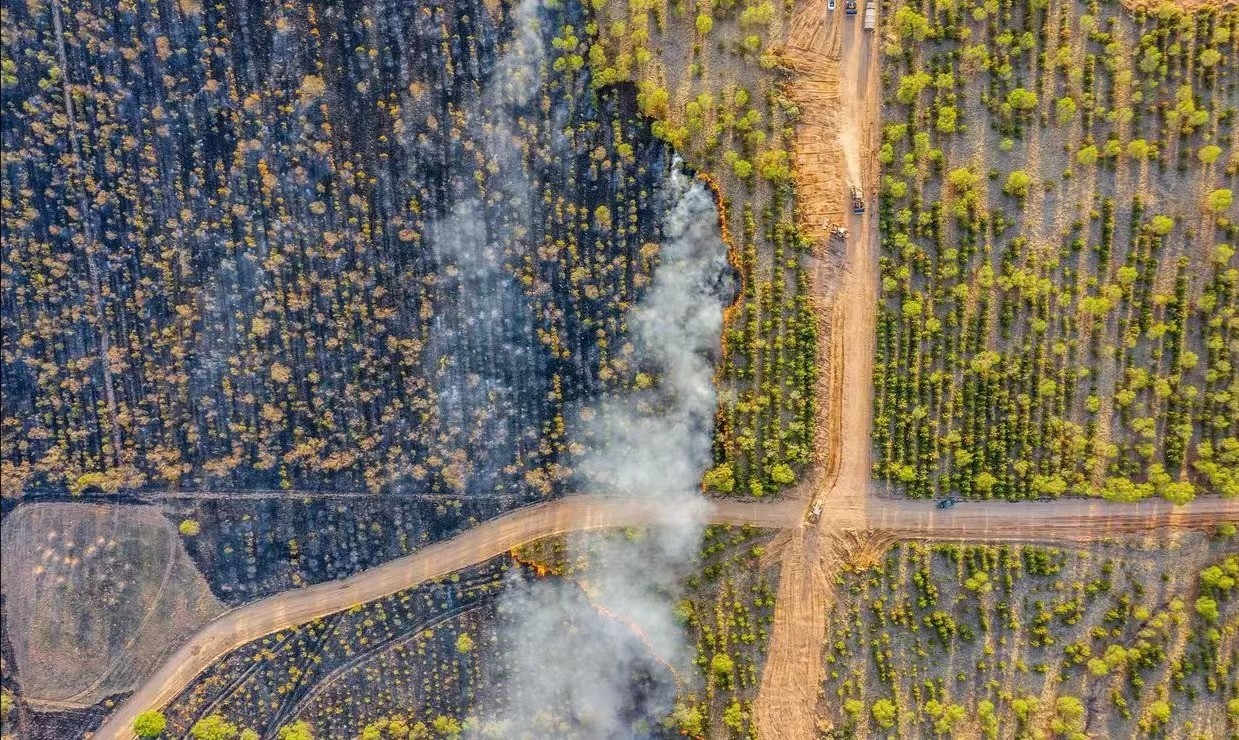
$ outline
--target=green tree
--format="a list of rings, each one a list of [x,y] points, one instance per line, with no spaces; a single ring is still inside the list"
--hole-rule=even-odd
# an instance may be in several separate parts
[[[1169,720],[1171,716],[1171,707],[1165,700],[1156,700],[1150,703],[1148,711],[1149,724],[1154,727],[1159,727],[1165,725]]]
[[[704,732],[704,716],[698,707],[677,703],[670,718],[671,722],[685,734],[691,737],[700,737]]]
[[[1061,98],[1056,101],[1056,106],[1057,118],[1060,124],[1065,124],[1070,122],[1076,114],[1077,110],[1077,105],[1074,99],[1068,96]]]
[[[883,698],[874,702],[871,708],[871,715],[881,728],[888,729],[894,726],[897,715],[897,706],[889,699]]]
[[[1155,234],[1160,235],[1164,235],[1170,232],[1174,226],[1174,220],[1167,216],[1159,214],[1153,217],[1149,224],[1150,230]]]
[[[854,697],[846,700],[843,705],[844,711],[848,714],[852,721],[856,721],[860,716],[864,709],[864,703],[860,700]]]
[[[929,84],[932,79],[928,73],[923,71],[901,77],[896,94],[897,101],[904,104],[912,104],[923,89]]]
[[[734,697],[724,711],[723,718],[724,724],[735,733],[743,732],[745,716],[741,704]]]
[[[711,15],[704,13],[699,13],[696,18],[696,26],[698,33],[704,36],[705,35],[709,34],[713,27],[713,19]]]
[[[957,168],[950,171],[946,177],[952,189],[961,194],[970,191],[977,181],[977,177],[972,171],[967,168]]]
[[[1195,603],[1195,608],[1198,614],[1208,622],[1215,622],[1219,619],[1220,613],[1216,600],[1207,596],[1200,596]]]
[[[907,5],[901,5],[896,11],[894,17],[894,25],[901,38],[917,41],[921,41],[925,39],[929,29],[928,19]]]
[[[1205,202],[1208,209],[1215,214],[1221,214],[1227,212],[1231,207],[1233,199],[1233,194],[1231,189],[1216,189],[1209,193]]]
[[[238,736],[239,732],[237,727],[218,714],[212,714],[198,721],[191,727],[190,734],[195,740],[232,740]]]
[[[1032,183],[1032,177],[1026,171],[1020,170],[1015,170],[1009,174],[1003,189],[1006,194],[1022,199],[1027,196],[1030,187]]]
[[[1128,143],[1126,150],[1128,156],[1133,159],[1138,160],[1143,160],[1149,158],[1154,151],[1147,141],[1143,139],[1135,139]]]
[[[1035,93],[1021,87],[1017,87],[1010,92],[1007,97],[1007,103],[1014,109],[1018,111],[1030,111],[1036,108],[1038,103],[1038,97]]]
[[[460,737],[462,730],[460,722],[454,718],[443,715],[439,715],[432,721],[432,726],[439,735],[444,738],[456,738]]]
[[[791,467],[786,464],[777,464],[771,470],[771,479],[776,483],[784,486],[789,485],[795,481],[795,476]]]
[[[280,728],[277,735],[278,740],[314,740],[313,727],[306,721],[300,720]]]
[[[134,733],[143,738],[155,738],[160,736],[166,728],[167,722],[165,715],[158,711],[154,710],[148,710],[138,715],[133,722],[133,729]]]
[[[936,125],[939,132],[946,133],[952,133],[956,131],[957,127],[957,111],[955,107],[951,106],[944,106],[939,109]]]
[[[1055,717],[1051,723],[1051,728],[1055,733],[1075,738],[1082,730],[1085,708],[1081,700],[1073,696],[1065,695],[1059,697],[1055,703]]]
[[[468,633],[461,632],[456,641],[456,649],[459,654],[466,654],[472,651],[475,645],[474,641]]]
[[[722,463],[706,472],[703,477],[703,485],[706,490],[721,493],[729,493],[733,492],[735,484],[734,476],[730,464],[726,463]]]
[[[1195,487],[1191,482],[1185,481],[1178,481],[1167,484],[1163,489],[1162,494],[1163,498],[1176,505],[1184,505],[1190,502],[1194,499],[1196,492]]]

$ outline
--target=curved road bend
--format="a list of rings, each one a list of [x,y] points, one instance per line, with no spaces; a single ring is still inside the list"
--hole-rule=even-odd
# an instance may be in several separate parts
[[[451,539],[432,544],[409,555],[343,579],[280,593],[222,614],[202,628],[168,659],[95,733],[94,738],[132,739],[132,722],[141,712],[168,704],[205,669],[234,648],[277,631],[406,589],[489,559],[536,540],[573,531],[640,526],[680,521],[785,528],[800,519],[803,507],[799,502],[749,503],[734,500],[704,501],[696,513],[691,506],[664,504],[652,499],[589,495],[579,495],[525,507],[477,525]]]

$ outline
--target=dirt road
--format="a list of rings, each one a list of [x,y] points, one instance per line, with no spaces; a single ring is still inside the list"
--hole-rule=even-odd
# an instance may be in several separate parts
[[[834,190],[812,187],[809,195],[820,201],[820,192],[836,192],[837,204],[818,204],[817,211],[849,214],[852,235],[847,241],[845,270],[836,294],[829,274],[814,273],[814,301],[832,302],[830,336],[835,352],[821,361],[823,370],[829,367],[831,386],[821,396],[833,404],[835,418],[819,425],[830,447],[823,456],[829,469],[822,480],[812,476],[808,498],[821,502],[827,513],[817,527],[801,525],[784,553],[769,649],[754,710],[759,737],[798,739],[814,736],[816,697],[822,676],[821,651],[826,635],[825,615],[832,596],[832,573],[838,569],[840,550],[830,539],[839,529],[868,528],[870,465],[870,430],[878,241],[874,196],[878,173],[876,157],[879,117],[877,46],[873,32],[862,31],[861,15],[847,16],[840,1],[835,11],[828,11],[822,1],[810,0],[799,7],[786,44],[793,49],[804,49],[797,56],[816,57],[836,76],[837,97],[796,100],[803,110],[809,105],[808,118],[832,122],[824,133],[816,128],[805,138],[834,137],[830,145],[814,145],[816,171],[834,178]],[[866,212],[858,216],[850,214],[850,187],[860,187],[866,198]]]
[[[802,502],[752,503],[731,500],[704,502],[698,511],[650,500],[585,494],[527,507],[478,525],[456,537],[343,580],[291,590],[227,612],[204,627],[165,662],[95,734],[95,738],[132,738],[131,723],[141,711],[166,705],[203,670],[231,650],[259,637],[402,590],[481,562],[535,540],[567,532],[685,522],[701,522],[779,528],[798,526],[804,515]],[[1163,502],[1127,506],[1075,500],[1046,503],[963,503],[949,511],[937,511],[931,502],[842,497],[823,511],[823,531],[856,530],[884,530],[900,537],[965,541],[1084,540],[1150,528],[1202,526],[1226,518],[1239,518],[1239,502],[1205,498],[1178,510]],[[819,560],[808,556],[799,562],[813,564]],[[806,684],[800,676],[812,696],[817,684]]]
[[[722,524],[747,524],[782,529],[801,518],[801,506],[795,502],[758,504],[735,501],[703,502],[699,510],[679,506],[673,507],[650,500],[591,495],[571,497],[523,508],[476,526],[458,536],[343,580],[288,591],[227,612],[208,624],[179,649],[99,728],[95,738],[132,738],[131,723],[140,712],[167,704],[209,665],[233,649],[256,638],[402,590],[502,554],[518,546],[549,536],[575,531],[647,525],[680,521],[687,523],[704,521]]]

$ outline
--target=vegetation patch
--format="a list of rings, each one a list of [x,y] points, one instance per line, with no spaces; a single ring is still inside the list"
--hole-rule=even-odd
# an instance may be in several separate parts
[[[695,665],[699,673],[699,679],[682,691],[667,727],[693,738],[757,737],[752,707],[760,684],[773,617],[778,579],[778,564],[765,556],[773,535],[754,528],[718,525],[707,528],[702,547],[700,573],[688,579],[686,595],[677,607],[677,615],[684,619],[696,651]]]
[[[736,304],[726,313],[723,357],[716,376],[721,392],[715,435],[715,464],[703,483],[708,491],[746,496],[764,496],[794,483],[797,471],[813,458],[817,344],[817,327],[810,306],[806,258],[813,246],[797,227],[790,153],[800,112],[780,89],[785,80],[780,51],[791,3],[768,0],[594,0],[590,20],[577,44],[577,53],[591,69],[597,86],[630,80],[637,86],[640,111],[654,121],[653,132],[674,146],[690,166],[705,174],[717,194],[734,265],[741,275],[742,290]]]
[[[830,614],[822,711],[831,737],[883,735],[1041,738],[1130,737],[1225,737],[1239,731],[1239,684],[1236,680],[1239,561],[1232,528],[1208,541],[1200,533],[1161,543],[1113,543],[1082,551],[1023,546],[898,545],[876,566],[838,574],[838,599]]]
[[[290,589],[345,577],[411,553],[426,545],[455,535],[478,522],[500,515],[514,500],[501,497],[418,499],[397,495],[336,497],[321,494],[297,498],[278,495],[266,498],[228,497],[169,499],[166,503],[169,519],[180,523],[179,528],[186,547],[220,600],[230,605],[238,605]],[[186,533],[186,521],[196,522],[198,534]]]
[[[1239,95],[1239,14],[1233,8],[1185,13],[1167,3],[1155,12],[1132,14],[1112,2],[936,0],[932,2],[889,2],[884,6],[881,285],[875,368],[875,474],[913,497],[943,494],[1015,499],[1085,494],[1127,501],[1157,495],[1182,504],[1198,493],[1239,494],[1239,423],[1235,368],[1239,358],[1239,270],[1233,257],[1239,232],[1231,202],[1239,167],[1234,131]]]
[[[495,596],[501,591],[507,559],[496,559],[446,578],[270,635],[235,650],[210,667],[163,711],[171,737],[189,736],[196,725],[213,717],[241,731],[248,729],[268,737],[297,722],[308,722],[317,737],[358,738],[367,723],[399,713],[431,726],[439,715],[455,720],[471,709],[473,695],[492,678],[487,661],[479,659],[489,650],[473,647],[480,642],[490,649]],[[502,655],[502,646],[494,646],[497,655]]]
[[[63,11],[58,3],[23,4],[4,14],[4,257],[3,471],[5,495],[45,491],[293,489],[547,496],[569,479],[563,410],[636,383],[624,321],[655,266],[671,152],[637,112],[633,85],[593,86],[588,69],[566,68],[563,37],[585,24],[580,5],[528,2],[489,9],[476,0],[414,3],[125,3]]]

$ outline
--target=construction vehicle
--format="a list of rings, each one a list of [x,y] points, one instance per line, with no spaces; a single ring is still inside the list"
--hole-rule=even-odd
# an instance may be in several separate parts
[[[863,27],[864,31],[872,31],[875,29],[877,8],[875,0],[868,0],[864,14]]]
[[[863,195],[861,190],[859,187],[853,186],[851,190],[852,204],[852,209],[854,214],[863,214],[865,210]]]
[[[857,0],[845,0],[845,11],[846,15],[857,15]]]
[[[940,501],[936,505],[936,509],[948,509],[953,507],[958,501],[958,499],[954,497],[949,497]]]
[[[818,523],[822,512],[822,506],[821,502],[815,502],[810,509],[806,517],[808,522],[812,524]]]

